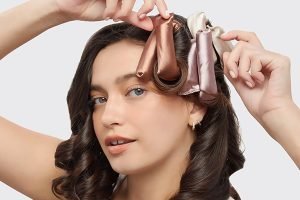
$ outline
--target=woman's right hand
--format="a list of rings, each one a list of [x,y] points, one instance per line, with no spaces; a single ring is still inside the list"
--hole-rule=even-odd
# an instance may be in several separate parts
[[[144,0],[144,3],[140,9],[136,12],[132,10],[136,0],[30,0],[0,14],[0,27],[6,27],[6,29],[0,32],[0,41],[1,45],[0,52],[0,60],[12,51],[20,46],[48,29],[66,22],[75,20],[90,21],[99,21],[110,18],[115,20],[121,20],[146,30],[151,31],[153,30],[153,24],[151,18],[146,15],[153,10],[154,6],[156,6],[161,16],[166,19],[170,16],[167,10],[167,7],[164,0]]]
[[[166,4],[165,4],[164,0],[144,0],[144,3],[138,12],[132,11],[134,5],[137,0],[54,0],[54,4],[55,3],[60,13],[69,21],[73,20],[94,21],[99,21],[107,19],[122,20],[144,29],[147,30],[153,30],[153,25],[151,19],[146,15],[154,9],[154,6],[156,6],[161,16],[165,18],[169,17]],[[52,2],[53,0],[47,0]],[[41,1],[37,0],[35,1]]]

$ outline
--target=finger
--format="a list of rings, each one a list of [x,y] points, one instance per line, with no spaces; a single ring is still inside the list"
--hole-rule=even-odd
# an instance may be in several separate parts
[[[264,74],[262,72],[262,65],[260,61],[257,57],[253,57],[251,60],[251,65],[250,69],[252,78],[258,83],[261,84],[264,82],[265,78]]]
[[[118,5],[113,17],[114,21],[117,21],[121,19],[123,20],[132,13],[133,5],[134,7],[135,0],[123,0],[118,2]]]
[[[168,19],[170,17],[170,13],[169,12],[166,4],[164,0],[156,0],[156,5],[158,10],[160,14],[163,18]]]
[[[227,64],[227,59],[228,61],[229,55],[231,53],[227,52],[224,52],[223,55],[224,71],[224,73],[230,81],[235,78],[236,78],[235,73],[233,76],[232,72],[229,72],[233,70],[229,68]]]
[[[230,53],[228,52],[224,53],[224,55],[228,56],[225,64],[226,64],[227,67],[229,71],[229,73],[232,77],[233,78],[237,78],[239,76],[239,72],[238,68],[240,56],[242,48],[241,45],[238,44]]]
[[[254,32],[249,32],[237,30],[233,30],[221,35],[221,39],[226,40],[224,41],[234,40],[247,42],[249,43],[257,46],[263,48],[263,46],[262,44]]]
[[[250,73],[249,72],[251,65],[251,59],[250,54],[257,48],[253,48],[253,45],[243,41],[240,41],[235,47],[232,51],[232,52],[228,54],[228,57],[226,61],[224,61],[228,69],[228,72],[231,77],[235,79],[239,77],[242,80],[251,88],[255,86],[255,82],[252,78]]]
[[[152,31],[153,29],[153,24],[151,19],[149,18],[151,17],[145,17],[144,19],[140,20],[138,17],[138,13],[133,11],[129,14],[129,15],[124,17],[123,19],[122,17],[122,20],[127,22],[131,24],[141,28],[148,31]]]
[[[230,70],[226,64],[226,63],[229,58],[229,54],[230,54],[229,52],[225,52],[223,55],[224,69],[224,73],[227,78],[231,83],[234,87],[238,93],[239,93],[245,89],[243,88],[247,88],[243,82],[238,78],[236,77],[237,78],[232,78],[232,77],[229,70]]]
[[[135,3],[135,0],[122,0],[121,3],[121,9],[117,12],[116,13],[114,17],[115,18],[122,18],[127,16],[131,14],[133,7]]]
[[[250,59],[246,52],[243,52],[240,57],[239,62],[239,74],[238,76],[245,82],[248,87],[253,88],[255,85],[255,83],[252,78],[249,72],[250,68]]]
[[[230,54],[230,52],[224,52],[223,55],[224,70],[225,70],[224,72],[228,74],[226,75],[231,75],[229,76],[233,79],[237,78],[238,72],[238,70],[237,65],[231,66],[229,67],[227,63],[228,63],[228,59]]]
[[[148,13],[152,11],[155,5],[155,4],[154,0],[144,0],[144,4],[142,6],[138,11],[138,15],[140,19],[141,19],[145,18]]]
[[[117,9],[118,4],[118,0],[106,0],[106,7],[103,14],[103,18],[107,20],[108,19],[113,17]]]

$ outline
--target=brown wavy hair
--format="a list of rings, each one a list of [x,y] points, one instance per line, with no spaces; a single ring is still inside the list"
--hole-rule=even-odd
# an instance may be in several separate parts
[[[93,126],[92,117],[93,109],[90,105],[90,91],[93,63],[98,53],[107,46],[127,38],[137,44],[145,44],[151,32],[139,28],[124,22],[106,26],[94,34],[88,42],[83,52],[79,65],[68,93],[67,100],[71,122],[72,135],[69,139],[58,145],[55,155],[55,165],[65,171],[66,175],[54,179],[52,185],[52,191],[58,198],[62,197],[72,200],[89,200],[96,199],[107,200],[111,199],[119,174],[112,169],[96,137]],[[219,57],[215,65],[215,70],[218,92],[214,101],[208,104],[204,102],[196,102],[204,105],[208,108],[201,124],[195,127],[196,138],[190,149],[190,161],[185,172],[182,176],[179,191],[170,199],[175,200],[225,200],[231,196],[236,199],[241,199],[230,183],[229,178],[233,173],[242,168],[245,160],[240,147],[241,138],[238,131],[239,127],[237,118],[230,102],[230,92],[224,77],[222,62]],[[192,37],[187,25],[187,19],[175,14],[173,18],[183,25],[173,34],[178,66],[181,68],[182,76],[177,82],[167,82],[160,80],[153,74],[153,79],[157,87],[167,93],[178,92],[186,79],[187,59],[191,45],[190,41]],[[194,94],[186,98],[197,100]]]

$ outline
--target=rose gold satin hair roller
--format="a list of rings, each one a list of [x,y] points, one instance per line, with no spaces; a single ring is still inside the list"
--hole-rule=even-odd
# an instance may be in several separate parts
[[[223,41],[218,37],[225,31],[220,27],[215,27],[210,25],[209,21],[203,12],[199,12],[188,17],[188,27],[193,37],[191,40],[191,48],[188,57],[188,73],[186,82],[178,94],[181,95],[187,95],[198,92],[200,100],[211,100],[217,92],[217,88],[214,68],[214,64],[217,60],[217,58],[222,56],[225,51],[231,51],[232,47],[231,43]],[[181,24],[174,19],[174,15],[173,13],[169,19],[164,19],[159,15],[152,18],[154,28],[146,43],[139,62],[136,73],[138,77],[149,80],[149,77],[153,75],[155,61],[157,61],[157,68],[155,72],[160,79],[167,81],[173,81],[177,79],[181,76],[180,69],[177,65],[174,45],[173,32],[180,28]]]

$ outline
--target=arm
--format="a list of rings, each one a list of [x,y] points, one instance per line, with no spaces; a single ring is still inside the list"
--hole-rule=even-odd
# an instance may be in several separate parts
[[[4,58],[8,54],[12,51],[33,38],[50,28],[54,26],[58,25],[67,21],[67,19],[62,15],[60,15],[56,8],[54,3],[48,3],[48,1],[27,1],[27,2],[0,14],[0,26],[4,28],[0,32],[0,59]]]
[[[63,175],[63,171],[55,167],[54,160],[54,154],[57,146],[61,140],[28,130],[8,121],[0,116],[0,180],[13,188],[34,199],[56,199],[51,190],[52,180],[57,177]],[[54,6],[44,1],[29,1],[25,3],[0,14],[0,26],[4,28],[0,32],[0,58],[2,58],[18,47],[36,36],[50,28],[66,21],[63,16],[58,13]]]
[[[300,110],[295,104],[291,102],[290,104],[285,106],[284,109],[278,110],[275,112],[271,112],[265,115],[262,120],[262,125],[269,134],[273,136],[276,141],[282,146],[292,159],[300,170]]]
[[[0,161],[1,165],[0,170],[0,180],[11,187],[28,196],[34,199],[56,199],[56,198],[51,191],[52,180],[57,177],[63,175],[63,171],[55,167],[54,160],[54,155],[57,145],[61,142],[59,139],[34,132],[21,127],[1,117],[0,118]]]
[[[223,58],[225,69],[225,74],[234,86],[251,115],[260,123],[273,139],[275,139],[285,150],[300,169],[300,111],[293,101],[291,92],[290,67],[290,60],[285,56],[265,50],[257,37],[254,33],[239,31],[232,31],[222,35],[222,40],[239,40],[233,51],[224,53]]]
[[[29,0],[27,2],[0,14],[0,26],[6,28],[0,32],[0,59],[4,58],[5,56],[18,47],[50,28],[66,22],[74,20],[95,21],[99,21],[110,18],[122,20],[147,30],[152,30],[153,28],[152,20],[145,15],[153,10],[154,6],[156,5],[162,17],[166,18],[170,17],[167,11],[167,7],[164,0],[158,0],[154,1],[150,0],[146,0],[142,7],[136,12],[132,11],[135,1],[136,0],[131,0],[123,1],[121,6],[119,1],[111,1],[107,0],[107,4],[104,0],[93,1],[81,0],[82,1],[70,0]]]

